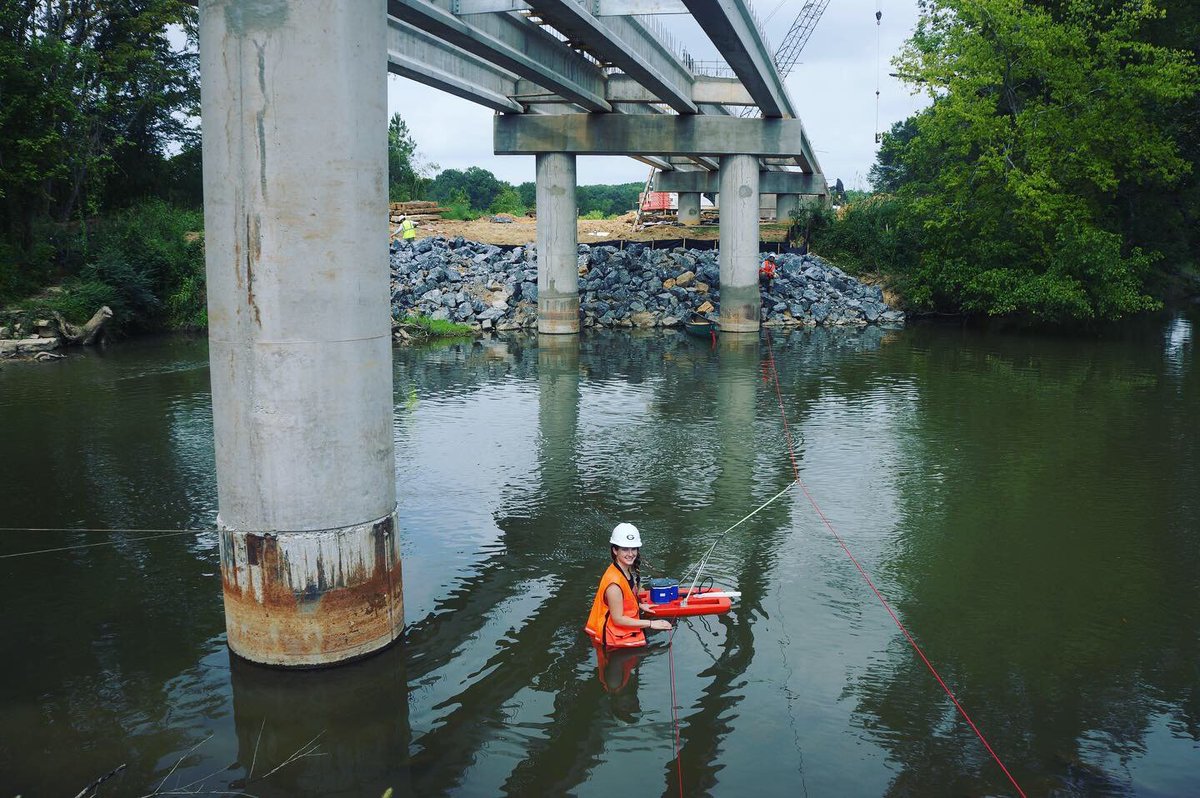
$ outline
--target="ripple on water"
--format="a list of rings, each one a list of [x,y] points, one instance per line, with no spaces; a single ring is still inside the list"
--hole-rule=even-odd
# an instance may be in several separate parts
[[[5,632],[30,650],[0,665],[4,727],[24,730],[0,760],[23,794],[70,794],[118,761],[130,762],[128,783],[147,794],[182,757],[177,777],[256,794],[380,794],[386,784],[405,794],[603,794],[636,784],[658,793],[673,787],[670,660],[674,662],[687,792],[836,795],[1011,793],[803,494],[795,488],[718,543],[708,572],[745,592],[729,616],[680,622],[671,650],[647,650],[621,691],[606,692],[581,628],[614,523],[632,519],[643,529],[651,572],[682,576],[721,532],[786,486],[792,474],[774,389],[762,381],[763,344],[720,350],[658,335],[581,337],[576,354],[536,346],[534,338],[396,351],[394,436],[407,621],[404,641],[381,655],[330,672],[282,673],[231,662],[224,646],[214,536],[134,543],[1,567],[10,587]],[[1196,794],[1200,764],[1190,706],[1200,611],[1184,600],[1198,586],[1194,346],[1177,325],[1149,336],[1086,341],[919,327],[887,335],[813,329],[772,338],[782,397],[802,477],[824,513],[1016,773],[1035,775],[1029,794]],[[0,461],[0,518],[40,526],[206,525],[217,507],[202,356],[155,351],[82,360],[68,369],[0,370],[0,438],[23,454]],[[244,781],[262,729],[259,763],[273,766],[320,733],[323,754],[249,786]]]

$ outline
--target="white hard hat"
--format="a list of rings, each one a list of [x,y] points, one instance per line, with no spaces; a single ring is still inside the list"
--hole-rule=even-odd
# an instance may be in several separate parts
[[[627,548],[640,548],[642,545],[640,534],[636,526],[627,522],[623,522],[614,527],[610,540],[611,545]]]

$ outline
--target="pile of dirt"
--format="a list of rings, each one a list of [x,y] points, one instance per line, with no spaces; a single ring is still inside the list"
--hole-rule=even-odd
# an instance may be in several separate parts
[[[501,245],[521,245],[536,242],[536,219],[525,217],[498,216],[494,217],[485,216],[473,221],[439,220],[418,224],[417,237],[441,236],[452,239],[460,236],[466,240]],[[577,230],[578,242],[583,244],[609,240],[648,241],[679,239],[702,240],[714,240],[720,238],[718,225],[685,226],[668,223],[658,223],[634,229],[635,214],[631,212],[619,217],[607,220],[578,220]],[[764,224],[760,225],[762,239],[768,241],[783,240],[787,225]]]

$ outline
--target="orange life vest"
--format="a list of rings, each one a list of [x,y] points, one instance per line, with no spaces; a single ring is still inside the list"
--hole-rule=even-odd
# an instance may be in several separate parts
[[[639,605],[627,579],[616,565],[612,564],[605,572],[600,581],[586,625],[585,630],[594,643],[607,647],[635,647],[647,645],[643,629],[621,627],[612,622],[605,595],[608,585],[617,584],[621,590],[623,614],[627,617],[635,619],[639,617]]]

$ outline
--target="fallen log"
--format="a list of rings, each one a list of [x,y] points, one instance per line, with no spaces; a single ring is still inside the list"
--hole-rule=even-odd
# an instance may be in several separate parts
[[[68,322],[57,312],[52,313],[58,324],[60,337],[66,345],[93,345],[102,337],[105,325],[113,316],[112,310],[107,306],[102,306],[82,328]]]

